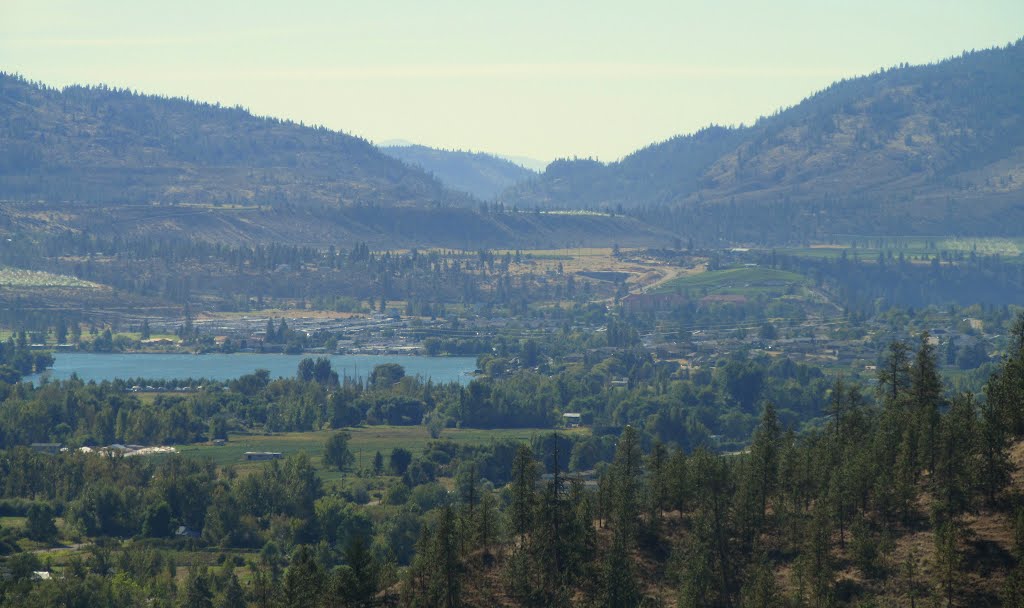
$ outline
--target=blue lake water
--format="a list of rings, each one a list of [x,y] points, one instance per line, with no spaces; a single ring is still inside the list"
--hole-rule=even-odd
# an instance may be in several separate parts
[[[258,369],[268,369],[272,378],[295,376],[301,359],[318,355],[252,354],[140,354],[54,353],[55,361],[53,368],[45,373],[50,380],[65,380],[75,374],[84,381],[97,381],[136,378],[160,380],[203,378],[214,380],[229,380],[251,373]],[[332,369],[342,376],[365,378],[377,364],[397,363],[403,366],[407,375],[432,379],[436,383],[458,382],[468,384],[477,361],[472,357],[446,357],[367,355],[331,355]],[[30,380],[37,381],[39,376],[32,376]]]

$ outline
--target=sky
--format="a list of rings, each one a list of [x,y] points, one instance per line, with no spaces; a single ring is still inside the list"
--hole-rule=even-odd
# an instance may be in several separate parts
[[[0,0],[0,70],[54,86],[103,83],[142,92],[243,106],[255,113],[327,126],[377,142],[403,140],[436,147],[528,156],[542,160],[587,156],[610,162],[646,145],[711,124],[738,125],[796,103],[833,82],[898,64],[931,62],[969,50],[1004,45],[1024,36],[1024,4],[1021,0],[925,1],[830,0],[606,1],[374,0],[351,1],[109,0]]]

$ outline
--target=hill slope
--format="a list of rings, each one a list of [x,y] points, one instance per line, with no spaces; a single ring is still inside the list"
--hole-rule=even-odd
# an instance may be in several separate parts
[[[469,193],[480,199],[489,200],[516,183],[534,177],[536,173],[510,161],[488,154],[454,150],[441,150],[419,145],[385,146],[380,148],[383,153],[423,169],[434,176],[449,188]]]
[[[536,180],[513,188],[500,197],[506,204],[601,207],[667,205],[711,214],[733,202],[745,211],[756,204],[789,205],[829,216],[821,221],[821,230],[836,232],[897,233],[1005,232],[1010,224],[1020,226],[1024,213],[1020,205],[1024,184],[1024,40],[1003,48],[970,53],[932,65],[900,67],[835,84],[793,107],[750,126],[730,129],[714,127],[647,147],[615,163],[606,165],[589,161],[558,161]],[[754,223],[763,229],[765,218],[754,211]],[[793,211],[783,214],[785,223],[793,221]]]
[[[253,203],[280,206],[289,204],[416,203],[465,202],[466,197],[446,192],[440,183],[423,172],[384,155],[366,140],[337,132],[270,118],[257,117],[242,109],[137,94],[103,87],[70,87],[60,90],[43,87],[11,75],[0,75],[0,199],[63,202],[116,203]]]
[[[335,131],[250,115],[246,110],[96,87],[45,88],[15,76],[0,74],[0,233],[28,237],[43,232],[81,231],[98,235],[154,236],[233,243],[285,243],[323,246],[367,242],[378,247],[540,247],[584,243],[596,246],[665,243],[669,236],[634,219],[618,217],[478,213],[472,196],[449,190],[426,172],[385,154],[365,140]],[[531,173],[508,162],[479,155],[467,155],[457,161],[474,164],[480,174],[496,180]]]

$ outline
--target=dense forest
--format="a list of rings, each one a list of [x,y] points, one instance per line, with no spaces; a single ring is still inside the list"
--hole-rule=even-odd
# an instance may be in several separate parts
[[[4,606],[68,605],[295,606],[477,606],[481,605],[710,606],[860,605],[939,602],[954,605],[1017,605],[1024,581],[1019,565],[1024,514],[1012,448],[1024,432],[1024,318],[1014,326],[1012,351],[979,395],[947,393],[937,373],[936,354],[925,339],[915,349],[902,342],[891,343],[873,390],[835,378],[821,407],[829,417],[798,431],[779,408],[795,406],[785,395],[764,395],[746,449],[726,454],[657,434],[657,425],[626,424],[587,451],[572,434],[540,436],[530,444],[500,442],[469,449],[438,439],[418,456],[400,448],[375,462],[343,491],[328,491],[306,454],[299,453],[240,477],[228,469],[176,456],[158,460],[69,452],[50,456],[8,446],[0,455],[0,509],[26,518],[24,530],[0,529],[8,576],[0,584]],[[4,412],[13,398],[50,401],[69,416],[109,421],[120,429],[121,411],[140,409],[110,385],[88,386],[72,383],[29,389],[24,383],[7,388]],[[32,582],[46,556],[15,550],[18,536],[42,540],[55,537],[57,516],[83,539],[97,539],[52,582]],[[330,385],[354,394],[321,364],[309,359],[295,380],[263,383],[258,374],[231,384],[238,405],[249,392]],[[376,370],[363,392],[403,390],[418,386],[387,367]],[[176,554],[203,546],[221,551],[222,559],[210,567],[193,564],[181,578]],[[344,471],[353,465],[345,433],[337,433],[325,445],[325,461]],[[199,395],[188,406],[217,432],[220,412]],[[385,488],[380,504],[367,504],[367,486]],[[247,561],[226,556],[237,550],[259,550]],[[149,408],[185,411],[181,404],[157,403]],[[726,381],[744,376],[735,371],[722,373]]]

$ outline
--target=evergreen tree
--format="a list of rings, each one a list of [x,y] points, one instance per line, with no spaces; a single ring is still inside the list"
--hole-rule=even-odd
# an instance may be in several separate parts
[[[750,449],[750,457],[753,467],[753,477],[758,506],[758,527],[762,527],[767,510],[768,500],[775,494],[781,435],[775,408],[771,402],[764,407],[760,424],[754,434]]]
[[[380,451],[376,451],[373,461],[373,469],[375,475],[380,476],[383,472],[384,466],[384,462],[383,457]]]
[[[761,552],[754,560],[753,571],[749,576],[741,591],[741,599],[740,604],[741,608],[774,608],[782,605],[771,564]]]
[[[627,425],[620,436],[611,469],[612,479],[612,504],[611,519],[613,523],[613,532],[618,536],[626,550],[631,549],[635,545],[637,534],[637,516],[639,512],[640,478],[642,471],[643,456],[637,431],[632,425]]]
[[[492,492],[484,492],[477,510],[474,531],[474,541],[476,546],[483,550],[485,555],[489,555],[491,546],[498,540],[500,528],[501,516],[497,500]]]
[[[307,546],[301,544],[292,557],[291,562],[285,572],[282,585],[282,590],[290,608],[316,608],[319,602],[325,577],[323,570]]]
[[[962,394],[953,400],[950,410],[941,420],[937,445],[937,464],[930,479],[935,500],[933,510],[942,519],[954,517],[969,509],[977,472],[981,464],[978,459],[976,422],[977,417],[972,394]]]
[[[947,606],[953,606],[959,580],[962,575],[962,557],[959,550],[959,544],[963,534],[962,524],[956,518],[938,523],[935,530],[935,554],[934,559],[936,566],[936,583],[945,600]]]
[[[518,447],[512,464],[511,479],[511,503],[510,507],[513,532],[520,537],[532,529],[534,508],[536,501],[536,485],[540,475],[538,466],[529,447],[523,444]]]
[[[185,582],[185,589],[182,595],[180,605],[183,608],[213,608],[212,597],[205,569],[193,565],[189,570],[188,576]]]
[[[214,608],[245,608],[247,604],[244,591],[233,571],[228,570],[227,575],[227,580],[223,591],[215,599],[213,603]]]
[[[926,331],[920,338],[920,345],[915,357],[910,376],[910,392],[914,410],[915,425],[921,442],[920,451],[923,465],[930,471],[934,471],[937,455],[938,430],[940,416],[939,412],[943,405],[943,389],[938,370],[934,348],[929,342],[929,336]]]
[[[878,391],[884,402],[891,404],[898,402],[900,395],[910,389],[910,370],[909,349],[905,343],[898,341],[893,341],[889,346],[887,354],[882,364],[878,368]]]

